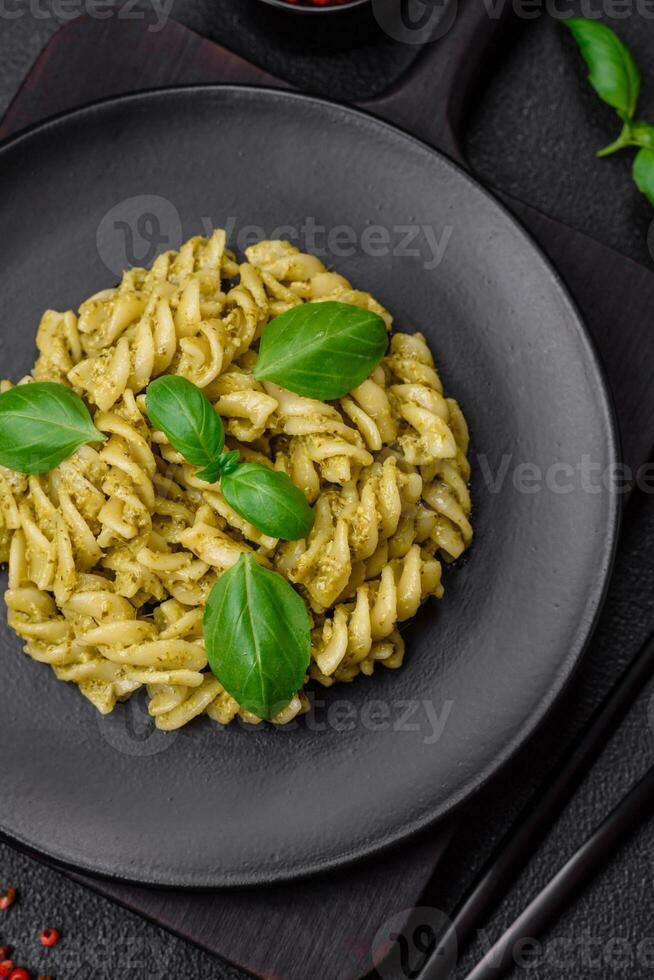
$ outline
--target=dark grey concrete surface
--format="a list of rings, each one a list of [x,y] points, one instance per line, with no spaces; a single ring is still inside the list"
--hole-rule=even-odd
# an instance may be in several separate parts
[[[508,191],[644,263],[652,264],[646,240],[654,212],[630,183],[630,155],[597,161],[593,151],[614,137],[616,117],[600,105],[584,81],[584,73],[570,39],[550,16],[523,22],[511,33],[473,108],[468,128],[467,152],[474,167],[487,183]],[[0,847],[0,887],[15,883],[22,895],[12,911],[0,914],[0,942],[17,946],[17,959],[35,972],[52,974],[58,980],[74,978],[229,978],[241,974],[4,845]],[[551,763],[561,745],[601,696],[618,670],[654,623],[654,499],[643,496],[633,502],[606,611],[589,661],[583,665],[574,688],[547,728],[462,820],[458,843],[426,901],[447,910],[478,867],[532,783]],[[535,965],[515,970],[513,975],[537,980],[646,979],[654,975],[654,826],[644,827],[546,938]],[[408,63],[415,52],[384,41],[348,36],[330,39],[331,51],[321,52],[293,29],[279,33],[249,0],[175,0],[172,13],[181,21],[305,87],[337,97],[362,97],[378,91]],[[576,799],[488,929],[492,937],[512,918],[654,759],[651,690],[643,695]],[[52,14],[55,0],[21,0],[19,17],[5,17],[15,4],[0,0],[0,113],[4,111],[39,51],[62,20]],[[635,14],[613,23],[636,53],[645,77],[640,115],[654,117],[654,21]],[[61,927],[67,939],[46,955],[38,945],[38,933],[45,924]],[[463,977],[484,941],[462,961],[457,976]]]

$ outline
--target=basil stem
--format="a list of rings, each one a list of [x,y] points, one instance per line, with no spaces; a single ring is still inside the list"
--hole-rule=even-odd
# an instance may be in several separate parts
[[[231,451],[229,452],[221,452],[214,461],[196,474],[200,478],[210,483],[215,483],[219,481],[222,476],[232,472],[239,464],[239,455],[238,451]]]

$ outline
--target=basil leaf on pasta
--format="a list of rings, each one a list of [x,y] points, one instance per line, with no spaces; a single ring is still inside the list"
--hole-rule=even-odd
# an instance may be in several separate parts
[[[81,446],[87,443],[103,441],[106,437],[94,426],[90,413],[82,399],[67,386],[53,382],[35,382],[15,386],[0,395],[0,464],[10,469],[29,474],[43,473],[52,470]]]
[[[258,380],[269,380],[293,392],[316,399],[329,400],[340,398],[367,379],[383,356],[387,348],[388,338],[385,322],[378,314],[342,302],[326,301],[298,305],[273,319],[264,330],[261,340],[258,360],[253,373]]]
[[[221,490],[229,505],[262,532],[272,537],[293,541],[306,537],[314,524],[314,514],[308,503],[304,494],[284,473],[256,463],[244,463],[231,472],[224,472],[221,483]]]
[[[146,407],[148,416],[155,426],[165,434],[173,447],[191,464],[207,468],[213,466],[222,451],[224,443],[224,430],[222,422],[210,402],[198,387],[184,377],[171,375],[165,375],[150,383],[146,391]]]
[[[241,707],[262,718],[270,720],[283,709],[303,686],[311,652],[311,625],[305,604],[289,583],[278,574],[263,569],[249,553],[243,555],[233,567],[222,575],[211,591],[204,613],[204,635],[206,651],[211,670],[222,685]]]

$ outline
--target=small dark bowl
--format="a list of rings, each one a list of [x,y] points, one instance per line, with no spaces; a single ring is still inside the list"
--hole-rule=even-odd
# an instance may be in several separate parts
[[[344,14],[353,10],[369,5],[372,0],[349,0],[345,3],[336,4],[330,4],[323,6],[315,6],[307,0],[300,0],[296,3],[287,2],[287,0],[258,0],[266,5],[292,14],[316,16],[319,15],[331,15]]]

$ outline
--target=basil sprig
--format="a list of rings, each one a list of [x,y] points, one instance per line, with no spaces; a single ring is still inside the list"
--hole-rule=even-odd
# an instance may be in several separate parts
[[[223,686],[243,708],[264,719],[271,719],[284,708],[303,685],[310,659],[311,641],[311,625],[305,604],[289,583],[279,575],[261,567],[251,554],[244,554],[232,568],[223,574],[214,586],[207,602],[204,615],[204,638],[210,668]]]
[[[300,304],[273,319],[264,330],[261,340],[258,360],[253,373],[258,380],[269,380],[287,389],[308,397],[324,400],[338,399],[363,382],[372,372],[386,352],[388,337],[384,320],[376,313],[336,301]]]
[[[149,385],[146,392],[146,410],[153,424],[165,434],[173,447],[194,465],[202,467],[196,476],[210,483],[220,482],[223,495],[233,509],[263,533],[273,537],[294,541],[306,537],[314,524],[314,515],[303,493],[286,475],[259,464],[240,464],[238,451],[224,452],[225,435],[222,421],[207,398],[194,384],[181,376],[162,376]]]
[[[597,152],[597,156],[604,157],[628,147],[640,147],[633,163],[632,176],[639,190],[654,204],[654,126],[635,119],[641,81],[640,71],[629,49],[610,28],[598,21],[584,18],[569,18],[563,22],[571,32],[589,69],[589,81],[601,99],[615,109],[623,124],[622,129],[616,140]]]
[[[107,437],[97,429],[83,400],[69,388],[56,382],[34,382],[15,386],[0,395],[0,465],[13,470],[29,474],[45,473],[53,469],[83,444],[103,441]]]

